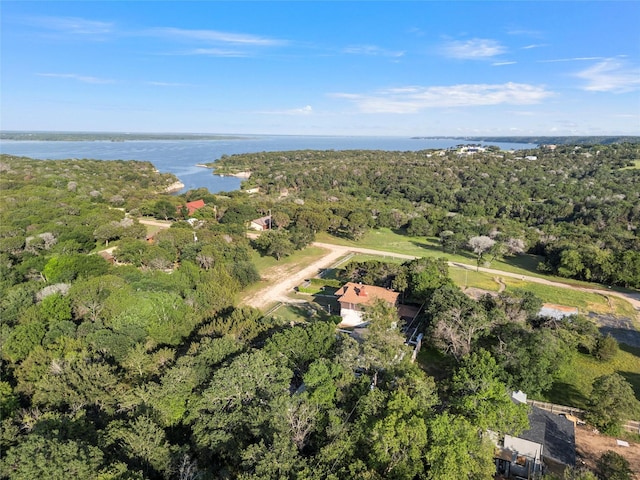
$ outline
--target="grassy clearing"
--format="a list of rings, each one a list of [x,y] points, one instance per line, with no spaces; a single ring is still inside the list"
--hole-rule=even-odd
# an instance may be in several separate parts
[[[577,354],[572,358],[569,366],[562,372],[561,377],[554,385],[552,389],[546,396],[545,400],[560,404],[586,409],[593,381],[600,376],[616,372],[622,375],[633,387],[637,401],[633,410],[630,414],[634,420],[640,419],[640,349],[622,345],[616,356],[610,362],[602,362],[589,355],[583,354]]]
[[[453,280],[455,284],[464,289],[465,287],[476,288],[489,291],[498,292],[500,285],[495,280],[495,275],[487,273],[473,271],[455,267],[449,267],[449,277]]]
[[[252,254],[251,260],[258,270],[261,275],[273,268],[279,268],[288,267],[301,269],[307,266],[326,255],[327,251],[324,249],[316,247],[308,247],[303,250],[296,251],[291,255],[284,257],[278,260],[270,256],[263,256],[254,251]]]
[[[316,247],[307,247],[306,249],[294,252],[291,256],[284,257],[279,261],[272,257],[268,256],[262,256],[254,250],[251,255],[251,260],[256,267],[259,273],[265,280],[260,281],[247,287],[237,294],[236,304],[242,304],[242,299],[250,297],[260,290],[264,289],[272,283],[279,280],[266,280],[271,277],[271,273],[278,271],[281,275],[274,275],[274,278],[280,278],[290,272],[292,273],[301,270],[326,255],[327,251],[324,249]]]
[[[634,160],[632,166],[629,166],[621,168],[620,170],[625,170],[640,169],[640,160]]]
[[[442,252],[437,238],[410,237],[386,228],[370,230],[360,241],[356,242],[332,236],[325,233],[318,235],[318,241],[340,245],[374,249],[422,257],[443,258],[449,261],[475,265],[476,259],[470,252],[464,252],[454,255]],[[632,306],[626,301],[613,297],[608,298],[595,294],[584,294],[568,289],[552,287],[521,281],[515,278],[501,277],[508,288],[522,288],[533,291],[545,302],[577,307],[582,311],[613,314],[632,318],[638,323],[637,315]],[[579,287],[598,287],[598,284],[541,274],[536,269],[542,258],[534,255],[522,255],[502,260],[496,260],[488,267],[512,273],[532,276]],[[494,275],[469,271],[466,275],[466,286],[497,291],[498,285],[493,279]],[[465,286],[464,269],[461,273],[450,267],[450,273],[455,282],[461,287]],[[353,255],[358,259],[381,259],[381,257],[366,255]],[[384,261],[392,261],[389,257]]]
[[[459,252],[455,255],[443,252],[437,238],[411,237],[401,233],[397,233],[388,228],[372,229],[360,240],[356,242],[322,233],[318,235],[318,241],[332,244],[381,250],[420,257],[444,258],[449,261],[475,265],[477,260],[472,253],[464,251]],[[543,259],[533,255],[523,255],[518,257],[502,260],[497,260],[491,263],[490,267],[510,272],[548,278],[553,278],[541,274],[536,271],[537,264]]]

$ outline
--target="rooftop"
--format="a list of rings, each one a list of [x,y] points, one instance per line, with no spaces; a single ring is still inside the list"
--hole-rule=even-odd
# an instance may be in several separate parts
[[[358,284],[352,282],[348,282],[335,293],[339,302],[345,302],[353,304],[370,304],[379,298],[388,302],[394,305],[397,301],[399,293],[380,287],[368,285]]]

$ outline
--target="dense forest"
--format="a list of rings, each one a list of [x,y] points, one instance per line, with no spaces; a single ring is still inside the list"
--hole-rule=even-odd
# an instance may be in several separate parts
[[[499,255],[523,251],[543,256],[539,270],[565,277],[640,289],[640,144],[627,144],[602,146],[556,146],[506,152],[496,148],[406,152],[360,151],[322,151],[268,152],[223,157],[213,165],[218,173],[252,171],[251,178],[244,183],[246,188],[258,187],[263,194],[279,200],[276,206],[294,220],[303,215],[302,223],[308,224],[307,217],[315,215],[313,228],[356,239],[372,226],[405,229],[409,234],[437,237],[445,249],[453,252],[465,246],[472,236],[489,236],[494,240],[493,253]],[[296,205],[295,198],[304,200],[304,206]]]
[[[432,351],[429,364],[413,363],[396,310],[381,301],[364,311],[370,327],[362,339],[335,330],[339,318],[318,312],[299,323],[284,322],[236,302],[237,294],[261,278],[252,260],[255,250],[279,258],[309,244],[320,230],[356,239],[367,229],[385,225],[416,235],[439,237],[446,251],[477,247],[477,257],[534,251],[545,255],[544,271],[638,287],[640,283],[638,145],[617,145],[508,153],[493,149],[480,155],[459,155],[455,152],[287,152],[221,158],[219,171],[253,171],[246,187],[259,187],[262,193],[192,191],[180,196],[163,193],[176,178],[157,172],[150,163],[88,160],[40,161],[3,155],[0,160],[0,339],[2,343],[0,478],[161,479],[492,479],[495,473],[494,446],[487,432],[516,435],[528,428],[527,407],[510,401],[510,392],[522,389],[534,398],[548,391],[573,356],[583,354],[605,363],[617,353],[617,341],[601,335],[591,320],[579,316],[563,320],[538,317],[541,300],[525,290],[472,300],[452,283],[444,260],[423,258],[396,264],[373,261],[351,262],[339,271],[336,279],[392,287],[402,293],[405,302],[421,307],[419,322]],[[618,433],[622,421],[640,410],[632,386],[618,373],[597,378],[589,400],[589,421],[603,431]],[[274,228],[254,241],[246,238],[247,221],[270,212]],[[172,221],[171,227],[152,234],[139,220],[143,215]],[[206,203],[189,218],[184,204],[195,199]],[[575,469],[570,479],[596,479],[592,472]],[[600,460],[599,477],[608,479],[609,457]],[[620,474],[630,478],[629,466],[615,456]]]

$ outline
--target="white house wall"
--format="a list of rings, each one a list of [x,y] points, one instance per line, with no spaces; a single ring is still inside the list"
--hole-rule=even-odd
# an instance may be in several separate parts
[[[342,318],[341,325],[347,327],[353,327],[358,326],[364,323],[362,319],[362,312],[342,307],[340,314]]]

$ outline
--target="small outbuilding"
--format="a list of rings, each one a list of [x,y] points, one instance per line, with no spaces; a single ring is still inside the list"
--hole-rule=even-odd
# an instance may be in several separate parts
[[[271,229],[271,223],[272,223],[270,214],[267,216],[261,217],[250,221],[249,228],[253,230],[262,231]]]

